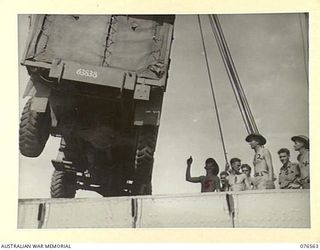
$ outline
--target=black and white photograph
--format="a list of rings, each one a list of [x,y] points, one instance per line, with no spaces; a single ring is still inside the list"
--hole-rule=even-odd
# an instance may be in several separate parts
[[[309,163],[310,140],[309,127],[309,12],[260,13],[242,13],[222,14],[212,12],[212,14],[37,14],[17,14],[19,70],[19,160],[17,229],[116,228],[254,228],[311,228],[310,191],[312,167]]]

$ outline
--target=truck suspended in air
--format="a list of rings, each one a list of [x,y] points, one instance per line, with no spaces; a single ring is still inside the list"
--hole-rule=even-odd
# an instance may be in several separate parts
[[[174,20],[174,15],[32,15],[28,39],[24,55],[21,62],[27,68],[30,78],[23,96],[30,96],[22,112],[19,134],[19,145],[21,154],[28,157],[38,157],[43,150],[50,134],[61,138],[59,152],[56,160],[51,160],[55,169],[51,181],[51,198],[74,198],[77,189],[93,190],[104,196],[151,194],[151,178],[163,97],[167,84]]]

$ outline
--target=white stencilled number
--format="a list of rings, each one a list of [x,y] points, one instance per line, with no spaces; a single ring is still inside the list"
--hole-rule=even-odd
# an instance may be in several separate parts
[[[97,72],[95,71],[90,70],[89,74],[89,78],[90,77],[96,78],[97,76]]]
[[[97,71],[96,71],[85,69],[80,68],[76,70],[76,73],[77,75],[89,77],[96,78],[98,77],[98,75]]]
[[[77,69],[76,73],[77,75],[81,75],[81,70],[83,69]]]

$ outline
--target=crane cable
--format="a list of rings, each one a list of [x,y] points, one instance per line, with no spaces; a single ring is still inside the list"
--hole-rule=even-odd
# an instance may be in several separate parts
[[[202,43],[203,48],[204,52],[207,70],[210,84],[213,101],[216,113],[217,120],[218,124],[221,141],[224,153],[224,155],[226,163],[228,163],[227,154],[226,148],[223,135],[222,128],[220,120],[219,112],[216,100],[213,84],[212,80],[211,73],[208,60],[207,52],[204,40],[203,32],[200,17],[200,15],[198,15],[197,14],[200,31]]]
[[[247,106],[245,102],[245,98],[243,98],[243,93],[242,95],[241,89],[237,83],[239,78],[238,79],[237,73],[234,66],[230,52],[228,49],[221,27],[217,21],[217,19],[214,20],[215,24],[213,22],[210,15],[209,16],[209,20],[214,34],[219,48],[219,51],[223,60],[227,73],[230,75],[229,80],[234,92],[235,98],[236,96],[238,106],[240,110],[242,117],[248,133],[252,133],[255,130],[250,118],[249,117],[248,110]]]
[[[222,44],[223,51],[222,56],[225,56],[228,66],[226,69],[230,69],[233,81],[229,83],[236,85],[235,86],[235,87],[240,98],[241,107],[239,107],[239,108],[244,110],[245,118],[248,125],[249,129],[248,133],[258,133],[258,130],[254,120],[254,118],[251,111],[247,100],[234,64],[231,54],[229,49],[224,35],[217,15],[211,15],[211,17],[214,21],[216,26],[215,27],[212,22],[212,26],[213,30],[216,27],[218,35],[218,37],[220,37]],[[210,20],[210,15],[209,18]]]
[[[305,41],[305,35],[303,31],[302,16],[303,15],[305,16],[305,26],[307,33],[308,31],[308,18],[307,14],[300,14],[298,12],[298,16],[299,22],[301,35],[302,41],[302,48],[304,59],[305,72],[307,81],[307,84],[309,84],[308,67],[308,59],[309,61],[308,54],[308,50],[309,46],[308,41],[308,34],[306,35],[306,39],[307,41]]]
[[[229,77],[230,82],[234,91],[235,96],[237,100],[238,105],[248,133],[257,133],[259,132],[253,116],[245,94],[243,89],[230,52],[217,15],[208,15],[211,27],[217,42],[220,54],[223,59],[224,64],[227,72],[232,77]]]
[[[239,94],[236,89],[236,87],[233,83],[233,82],[230,70],[228,66],[228,64],[226,60],[226,56],[224,56],[221,42],[217,33],[217,31],[213,26],[211,18],[209,18],[210,24],[212,27],[213,32],[216,39],[219,51],[225,67],[227,74],[233,90],[234,94],[236,98],[237,103],[240,110],[240,113],[244,122],[247,131],[249,134],[250,130],[249,125],[245,116],[245,112],[240,104],[240,99]]]

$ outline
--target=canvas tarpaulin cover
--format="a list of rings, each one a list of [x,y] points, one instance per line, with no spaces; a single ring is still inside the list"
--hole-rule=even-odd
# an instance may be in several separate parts
[[[171,41],[167,41],[172,29],[174,16],[136,16],[114,15],[34,15],[30,32],[30,36],[25,59],[43,62],[52,63],[55,59],[59,59],[97,66],[121,68],[127,70],[136,71],[139,76],[155,79],[159,79],[168,68],[168,51]]]

